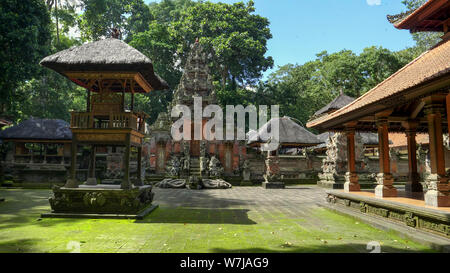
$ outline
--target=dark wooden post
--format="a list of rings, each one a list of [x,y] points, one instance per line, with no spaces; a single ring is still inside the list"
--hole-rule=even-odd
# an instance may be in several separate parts
[[[88,178],[86,184],[89,185],[97,185],[97,181],[95,173],[96,163],[96,147],[95,145],[91,145],[91,149],[89,167],[89,171]]]
[[[88,89],[87,92],[87,101],[86,108],[86,112],[91,112],[91,90]]]
[[[439,96],[431,96],[424,99],[426,103],[425,112],[428,124],[430,155],[431,174],[427,178],[428,191],[425,195],[425,201],[426,205],[437,207],[450,207],[450,189],[445,169],[445,160],[442,129],[442,114],[444,111],[442,100]]]
[[[69,188],[78,188],[78,183],[76,178],[77,158],[77,147],[78,149],[77,135],[73,133],[72,137],[71,154],[71,164],[70,169],[69,178],[64,186],[64,187]]]
[[[377,176],[377,181],[378,185],[375,189],[375,195],[378,197],[397,197],[397,191],[393,184],[394,180],[390,168],[389,148],[388,125],[388,118],[386,113],[382,113],[376,116],[376,124],[378,128],[379,150],[379,154],[380,172]]]
[[[346,128],[345,133],[347,140],[347,157],[348,171],[345,176],[346,181],[344,185],[344,190],[347,192],[360,191],[360,185],[358,181],[358,176],[356,172],[356,168],[355,161],[356,163],[355,147],[355,127],[358,122],[346,124]]]
[[[137,179],[135,185],[138,186],[143,186],[142,175],[142,146],[139,146],[137,149],[138,153],[137,154]]]
[[[406,194],[418,192],[423,192],[423,188],[420,183],[420,179],[419,175],[417,171],[417,157],[416,152],[417,148],[416,141],[416,131],[419,124],[417,121],[407,121],[402,123],[402,126],[406,129],[405,134],[406,132],[408,154],[409,172],[409,180],[405,186],[405,190]]]
[[[130,164],[131,142],[131,135],[129,132],[126,136],[125,148],[124,161],[124,176],[123,180],[121,184],[121,189],[131,189],[132,187],[131,183],[130,182],[130,170],[129,172]]]

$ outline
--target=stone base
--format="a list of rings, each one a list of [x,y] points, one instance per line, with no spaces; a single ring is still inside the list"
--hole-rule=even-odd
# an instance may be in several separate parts
[[[361,190],[360,185],[356,183],[346,182],[344,184],[344,191],[347,192],[352,192],[359,191]]]
[[[70,215],[77,214],[83,215],[94,214],[137,215],[150,206],[152,202],[154,194],[151,186],[134,187],[128,190],[120,189],[120,185],[101,185],[93,186],[83,185],[78,188],[68,188],[55,186],[53,189],[53,195],[49,200],[53,214],[60,214],[62,213]]]
[[[97,179],[95,178],[88,178],[86,182],[85,181],[85,185],[89,185],[93,186],[97,185]]]
[[[159,205],[155,204],[147,207],[137,214],[94,214],[72,213],[47,213],[41,214],[41,218],[77,218],[98,219],[131,219],[142,220],[149,214],[159,207]]]
[[[75,179],[68,179],[65,184],[64,187],[65,188],[77,188],[79,184],[77,180]]]
[[[425,204],[429,206],[438,207],[450,207],[450,195],[448,192],[447,194],[433,190],[428,190],[425,195]]]
[[[388,173],[379,173],[376,178],[378,184],[375,188],[375,196],[378,197],[397,197],[397,189],[393,186],[394,180],[392,174]]]
[[[397,197],[397,190],[396,188],[392,186],[378,185],[375,189],[375,196],[380,197]]]
[[[327,190],[327,201],[333,206],[340,207],[359,213],[365,214],[369,216],[377,218],[382,221],[390,221],[404,224],[409,227],[437,234],[450,239],[450,212],[424,207],[423,207],[377,198],[373,196],[360,195],[355,193],[346,193],[342,191],[332,190]]]
[[[285,188],[285,184],[282,182],[263,182],[262,185],[263,188],[266,189],[283,189]]]

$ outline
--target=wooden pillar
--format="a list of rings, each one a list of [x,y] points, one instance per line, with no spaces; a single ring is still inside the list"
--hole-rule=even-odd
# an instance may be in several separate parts
[[[124,161],[124,176],[123,180],[121,184],[121,189],[131,189],[132,187],[130,180],[130,164],[131,144],[131,134],[128,133],[126,136],[125,148]]]
[[[442,121],[442,114],[444,111],[444,106],[442,100],[437,96],[430,96],[425,99],[426,104],[425,108],[425,112],[428,124],[429,139],[430,157],[431,173],[427,179],[428,192],[425,195],[425,201],[426,205],[437,207],[450,207],[450,190],[448,180],[445,169],[445,159],[443,142]]]
[[[96,162],[96,147],[95,145],[91,145],[90,159],[89,164],[89,169],[88,178],[86,184],[87,185],[93,185],[91,186],[97,185],[97,180],[95,174]]]
[[[64,187],[69,188],[78,188],[78,183],[76,178],[77,158],[77,151],[78,145],[77,138],[76,134],[73,134],[72,137],[71,156],[71,164],[70,169],[69,178],[64,186]]]
[[[356,167],[355,162],[356,164],[355,143],[355,129],[356,123],[349,123],[351,124],[346,124],[346,128],[345,132],[347,140],[347,159],[348,171],[345,176],[344,190],[347,192],[360,191],[360,186],[358,182],[358,176],[356,172]]]
[[[135,111],[134,110],[134,92],[132,92],[131,95],[131,104],[130,109],[131,107],[131,112]]]
[[[86,112],[91,112],[91,91],[89,88],[87,91],[87,101],[86,108]]]
[[[137,149],[137,179],[135,185],[136,186],[143,186],[142,173],[142,146],[139,146]]]
[[[377,176],[377,182],[378,184],[375,189],[375,196],[380,197],[397,197],[397,191],[393,184],[394,180],[390,168],[389,148],[388,125],[388,121],[387,114],[381,113],[382,114],[375,117],[377,118],[376,123],[378,129],[379,151],[379,156],[380,172]]]
[[[423,192],[423,188],[420,183],[420,179],[419,175],[417,171],[417,157],[416,153],[417,149],[416,140],[416,131],[419,124],[417,121],[407,121],[402,123],[402,125],[405,129],[405,132],[407,140],[408,159],[409,171],[409,180],[405,186],[405,191],[408,195],[410,193]]]

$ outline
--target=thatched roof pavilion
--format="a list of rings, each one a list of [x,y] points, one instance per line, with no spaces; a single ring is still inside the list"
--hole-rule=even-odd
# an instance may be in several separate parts
[[[316,117],[333,112],[342,108],[355,100],[355,98],[348,96],[344,94],[341,94],[333,100],[328,104],[316,112],[315,111],[314,117]]]
[[[154,71],[151,60],[139,51],[122,41],[114,38],[107,38],[107,39],[85,44],[58,52],[43,59],[40,64],[48,68],[52,69],[65,76],[77,84],[93,91],[99,91],[104,87],[94,81],[100,79],[112,79],[116,80],[109,87],[110,90],[121,93],[124,89],[120,79],[127,80],[126,85],[126,90],[138,93],[148,92],[152,90],[161,90],[168,89],[167,83],[157,75]]]
[[[52,142],[57,141],[72,141],[72,134],[69,123],[62,120],[56,119],[43,119],[31,118],[15,126],[6,129],[0,132],[0,139],[7,141],[27,140],[31,142],[37,141],[41,142],[44,141],[48,141]]]
[[[258,132],[251,131],[248,135],[249,137],[248,144],[251,146],[255,146],[268,142],[261,139],[261,135],[265,132],[269,132],[274,125],[272,124],[276,121],[280,122],[279,123],[279,137],[280,145],[286,147],[305,147],[314,146],[323,142],[317,138],[317,136],[307,130],[288,117],[283,117],[279,118],[273,118],[259,129]]]

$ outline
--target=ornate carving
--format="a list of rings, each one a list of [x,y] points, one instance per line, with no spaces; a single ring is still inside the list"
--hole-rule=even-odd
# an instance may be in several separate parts
[[[209,172],[211,177],[221,177],[224,171],[223,167],[221,167],[221,164],[219,160],[214,156],[213,155],[209,163]]]
[[[83,200],[84,204],[87,206],[97,207],[101,207],[105,205],[106,201],[105,195],[100,192],[89,192],[84,195]]]

